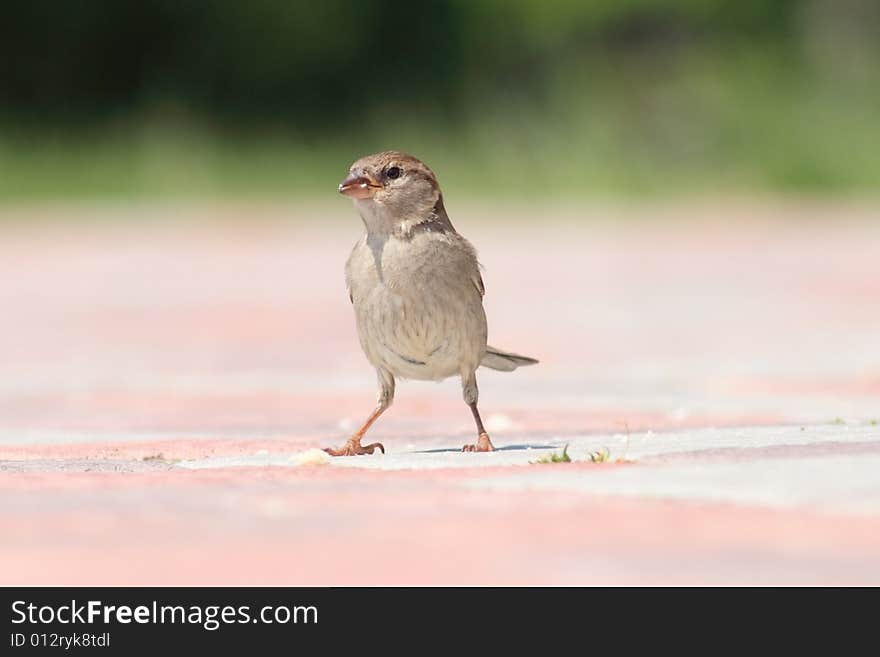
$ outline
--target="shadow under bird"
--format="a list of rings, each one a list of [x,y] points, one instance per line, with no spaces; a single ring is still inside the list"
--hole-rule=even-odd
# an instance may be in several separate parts
[[[346,264],[346,283],[355,313],[360,344],[369,362],[376,368],[379,387],[376,409],[341,448],[324,450],[334,456],[372,454],[376,448],[385,451],[382,443],[360,444],[365,432],[393,402],[396,377],[438,381],[455,375],[461,378],[464,402],[470,407],[477,428],[477,442],[463,446],[463,451],[494,451],[494,447],[483,425],[478,409],[477,367],[507,371],[539,362],[535,359],[487,346],[487,322],[482,302],[484,288],[474,247],[455,230],[446,212],[438,182],[432,170],[415,157],[396,151],[385,151],[356,160],[338,190],[352,199],[365,225],[365,233],[355,246]]]

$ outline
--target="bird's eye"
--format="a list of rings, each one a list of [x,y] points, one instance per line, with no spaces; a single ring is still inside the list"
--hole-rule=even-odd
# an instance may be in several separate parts
[[[396,166],[392,166],[386,170],[386,176],[391,179],[398,179],[401,174],[401,169]]]

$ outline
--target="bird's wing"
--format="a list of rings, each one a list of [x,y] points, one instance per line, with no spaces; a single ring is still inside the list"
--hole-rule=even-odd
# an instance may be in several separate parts
[[[485,289],[481,274],[480,273],[478,268],[472,278],[472,282],[478,291],[481,298],[485,295]]]
[[[365,246],[365,236],[355,243],[345,265],[345,274],[346,292],[352,304],[354,303],[353,298],[353,273],[352,269],[356,266],[356,261],[360,253]]]

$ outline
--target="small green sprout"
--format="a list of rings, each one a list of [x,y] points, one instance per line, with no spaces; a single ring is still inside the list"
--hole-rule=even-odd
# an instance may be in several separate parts
[[[870,421],[870,425],[872,426],[876,426],[878,425],[878,421],[877,419],[873,419]]]
[[[571,459],[567,452],[568,444],[566,444],[561,454],[555,452],[541,457],[537,460],[532,462],[534,464],[567,463],[571,462]]]
[[[833,422],[834,425],[843,425],[844,423],[843,419],[839,417],[836,417]]]
[[[607,462],[610,458],[610,450],[606,447],[602,447],[601,449],[590,453],[589,456],[591,462],[596,463],[602,463]]]

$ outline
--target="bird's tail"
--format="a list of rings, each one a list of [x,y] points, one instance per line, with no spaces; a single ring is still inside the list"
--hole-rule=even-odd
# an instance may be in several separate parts
[[[503,351],[491,346],[487,346],[486,352],[481,362],[481,366],[500,371],[512,371],[519,367],[536,364],[538,360],[525,356]]]

